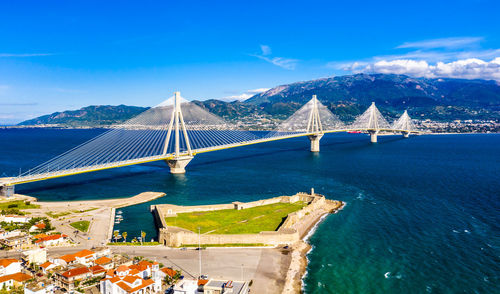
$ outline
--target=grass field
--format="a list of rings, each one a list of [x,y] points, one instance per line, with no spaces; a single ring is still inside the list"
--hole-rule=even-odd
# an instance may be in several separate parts
[[[31,204],[30,202],[26,202],[21,200],[15,200],[17,201],[0,202],[0,210],[11,209],[11,208],[22,209],[35,209],[40,207],[39,205]]]
[[[90,221],[79,221],[71,223],[70,224],[71,226],[78,230],[82,232],[87,232],[90,224]]]
[[[297,202],[295,203],[279,203],[239,210],[230,209],[213,211],[185,213],[180,213],[175,217],[166,218],[167,225],[171,226],[175,226],[187,229],[194,232],[198,232],[198,226],[202,233],[225,234],[251,234],[258,233],[262,231],[275,231],[283,221],[289,213],[297,211],[307,205],[303,202]]]
[[[58,218],[64,216],[70,215],[71,213],[70,211],[66,211],[58,213],[50,211],[46,213],[46,214],[52,218]]]

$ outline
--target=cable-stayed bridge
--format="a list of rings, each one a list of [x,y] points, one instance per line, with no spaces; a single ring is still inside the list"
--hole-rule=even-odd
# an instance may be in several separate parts
[[[382,115],[374,103],[351,124],[345,124],[313,95],[312,99],[272,131],[261,135],[244,130],[235,123],[230,123],[181,97],[179,92],[175,92],[174,96],[123,123],[113,126],[106,132],[66,152],[15,177],[0,178],[0,195],[10,196],[14,194],[15,185],[113,168],[162,160],[166,161],[172,173],[184,173],[186,166],[196,154],[272,141],[304,136],[310,139],[312,152],[320,152],[320,140],[325,133],[344,132],[360,132],[369,133],[371,142],[376,143],[379,132],[392,133],[401,133],[406,139],[411,134],[419,133],[406,111],[391,126]]]

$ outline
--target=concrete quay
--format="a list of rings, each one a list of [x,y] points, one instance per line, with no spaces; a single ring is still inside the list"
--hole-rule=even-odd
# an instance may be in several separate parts
[[[151,201],[166,195],[165,193],[157,192],[144,192],[132,197],[100,200],[69,201],[55,202],[39,202],[34,198],[22,195],[17,195],[8,199],[8,201],[17,200],[28,200],[35,204],[40,205],[40,208],[34,209],[25,209],[35,217],[50,217],[52,223],[56,230],[69,236],[76,242],[80,244],[88,247],[105,245],[111,239],[113,230],[114,220],[114,214],[116,209],[139,204]],[[75,229],[69,225],[73,222],[80,221],[90,221],[89,231],[86,233],[75,233]]]

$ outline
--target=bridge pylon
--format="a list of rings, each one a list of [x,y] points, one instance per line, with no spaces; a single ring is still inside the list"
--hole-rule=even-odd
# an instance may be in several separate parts
[[[312,134],[307,136],[311,142],[311,152],[320,152],[320,140],[324,134],[322,125],[318,108],[319,101],[317,99],[316,95],[313,95],[312,100],[312,107],[309,116],[307,126],[307,132]]]
[[[178,174],[185,173],[185,168],[189,162],[193,159],[193,154],[182,112],[181,105],[181,99],[180,92],[174,92],[174,105],[165,141],[163,150],[163,154],[166,155],[172,134],[173,131],[174,135],[174,158],[165,160],[170,168],[170,172],[174,174]],[[181,138],[184,142],[187,150],[188,151],[180,153]]]
[[[394,130],[400,130],[404,138],[408,138],[410,134],[410,132],[414,132],[417,130],[415,126],[407,112],[407,110],[404,111],[404,112],[398,120],[394,122],[394,123],[392,127]]]

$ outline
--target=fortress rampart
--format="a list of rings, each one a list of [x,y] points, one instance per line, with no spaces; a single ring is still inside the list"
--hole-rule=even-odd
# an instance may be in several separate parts
[[[312,190],[311,194],[301,192],[291,196],[282,196],[250,202],[234,202],[230,204],[224,204],[193,206],[180,206],[168,204],[155,205],[151,206],[151,210],[155,217],[156,222],[159,229],[159,242],[165,246],[176,247],[180,247],[186,245],[198,244],[199,237],[201,244],[264,244],[269,245],[292,244],[298,241],[310,227],[310,223],[316,221],[323,215],[331,212],[342,207],[343,203],[339,201],[327,200],[324,195],[316,194]],[[294,203],[300,201],[309,204],[300,210],[289,214],[277,231],[265,231],[255,234],[203,234],[199,236],[194,232],[181,228],[167,225],[165,218],[175,216],[179,213],[208,211],[228,209],[234,209],[239,210],[254,207],[277,203]]]

